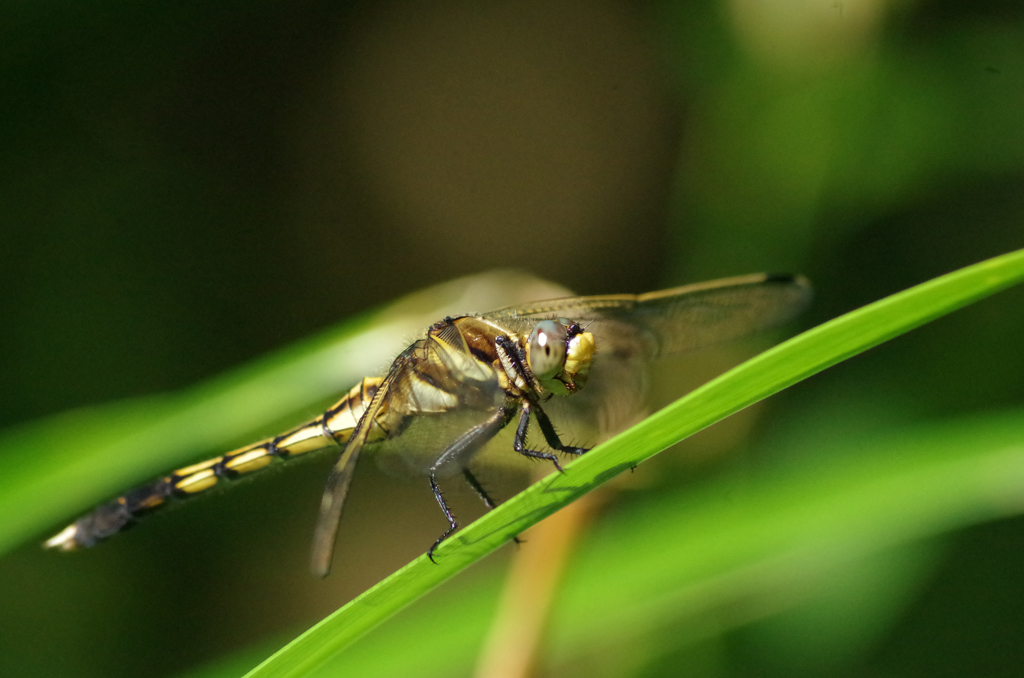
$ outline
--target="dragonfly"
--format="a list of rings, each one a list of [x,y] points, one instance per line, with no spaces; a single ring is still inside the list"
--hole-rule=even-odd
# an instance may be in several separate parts
[[[46,547],[68,550],[90,547],[136,523],[143,516],[175,499],[190,496],[288,459],[331,447],[341,452],[328,477],[314,533],[311,570],[320,577],[328,575],[343,507],[358,461],[364,451],[374,450],[424,473],[448,526],[426,552],[435,563],[435,549],[460,527],[438,484],[444,479],[460,473],[489,509],[496,505],[470,467],[475,457],[504,431],[511,431],[511,453],[541,461],[564,473],[559,455],[578,457],[589,449],[568,443],[558,429],[570,421],[584,421],[591,431],[610,433],[641,409],[645,367],[658,358],[717,344],[781,325],[795,316],[810,302],[811,288],[805,277],[779,274],[753,274],[641,294],[568,297],[509,307],[486,313],[442,318],[398,356],[384,376],[366,377],[317,418],[274,437],[171,472],[99,506],[45,542]],[[535,424],[547,446],[531,445],[530,431]]]

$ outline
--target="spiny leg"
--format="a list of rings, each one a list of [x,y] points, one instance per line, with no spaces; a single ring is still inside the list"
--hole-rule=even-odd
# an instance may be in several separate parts
[[[511,415],[504,407],[497,409],[483,422],[471,428],[452,443],[438,458],[428,472],[430,483],[436,499],[449,522],[449,528],[434,543],[428,550],[427,554],[431,561],[436,563],[433,554],[437,547],[458,528],[457,522],[445,501],[436,480],[437,473],[448,463],[457,460],[466,460],[461,463],[467,463],[469,458],[478,451],[507,424]],[[483,490],[475,480],[471,483],[480,494]],[[485,504],[490,500],[486,497]]]
[[[469,485],[475,490],[488,509],[494,509],[497,505],[469,469],[464,467],[462,470],[464,477]],[[517,536],[513,536],[511,540],[518,545],[524,542]]]
[[[529,425],[530,415],[533,410],[533,405],[529,400],[524,400],[514,439],[514,450],[526,457],[544,459],[552,462],[558,471],[564,473],[556,455],[551,453],[526,448],[527,442],[527,436]]]
[[[588,448],[563,445],[552,423],[547,415],[539,405],[533,405],[533,413],[536,418],[547,443],[554,449],[564,453],[578,456],[590,450]]]
[[[483,487],[469,469],[464,467],[462,470],[464,477],[468,483],[476,492],[488,509],[494,509],[497,505],[491,498]]]
[[[436,499],[449,523],[449,527],[434,543],[427,551],[428,558],[436,564],[433,554],[437,547],[454,532],[458,529],[458,524],[453,514],[447,504],[436,481],[434,474],[429,475],[430,484]]]
[[[544,436],[550,446],[555,450],[576,455],[582,454],[587,449],[563,445],[550,421],[537,403],[527,398],[522,398],[522,410],[514,442],[515,450],[526,457],[545,459],[551,461],[560,472],[564,472],[557,458],[554,454],[533,450],[526,447],[526,441],[531,411],[535,411]],[[533,373],[524,364],[525,356],[509,339],[502,337],[497,337],[496,343],[500,351],[512,365],[517,373],[524,377]],[[535,382],[537,378],[531,377]]]

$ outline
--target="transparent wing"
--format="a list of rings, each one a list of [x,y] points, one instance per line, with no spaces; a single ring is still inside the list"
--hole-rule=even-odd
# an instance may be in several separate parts
[[[498,310],[484,316],[521,333],[529,332],[539,320],[564,317],[581,323],[596,336],[597,349],[585,388],[568,398],[556,398],[544,404],[555,422],[569,438],[592,443],[629,426],[642,417],[646,386],[645,363],[657,357],[701,348],[735,339],[782,324],[804,309],[812,297],[810,285],[803,277],[758,274],[702,283],[640,295],[619,295],[565,298]]]
[[[756,274],[691,285],[640,295],[620,295],[564,298],[526,306],[512,307],[485,314],[486,318],[525,327],[543,319],[563,317],[585,324],[594,323],[591,328],[598,340],[598,351],[641,352],[646,359],[699,348],[731,340],[782,324],[805,308],[812,295],[808,281],[800,276]]]

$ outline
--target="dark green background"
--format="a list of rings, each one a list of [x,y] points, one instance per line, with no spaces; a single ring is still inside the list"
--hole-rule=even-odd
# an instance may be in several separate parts
[[[684,282],[764,270],[799,271],[813,279],[819,296],[802,323],[808,326],[942,273],[1024,245],[1024,11],[1018,2],[809,2],[797,9],[749,2],[568,2],[178,3],[164,7],[119,3],[7,3],[0,11],[0,199],[5,247],[0,248],[0,425],[12,426],[61,410],[181,388],[427,284],[498,267],[519,267],[585,293],[638,292]],[[324,585],[307,577],[308,498],[319,496],[328,459],[171,513],[93,552],[62,559],[29,544],[0,560],[0,675],[171,676],[240,648],[283,637],[311,623],[423,550],[441,521],[423,484],[395,484],[368,466],[347,516],[357,548],[343,573]],[[636,676],[1017,675],[1024,656],[1024,524],[1019,519],[976,527],[925,548],[897,606],[873,621],[855,647],[827,645],[846,620],[837,612],[798,632],[805,654],[782,651],[778,631],[757,623],[684,649],[661,648]],[[864,355],[780,396],[754,429],[781,458],[789,441],[817,436],[826,455],[828,441],[1012,406],[1024,402],[1024,294],[1011,290]],[[709,469],[682,466],[649,492],[668,492]],[[882,595],[866,583],[860,598]]]

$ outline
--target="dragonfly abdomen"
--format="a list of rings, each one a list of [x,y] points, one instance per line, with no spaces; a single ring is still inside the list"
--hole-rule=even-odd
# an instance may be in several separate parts
[[[288,459],[328,447],[344,445],[379,387],[381,378],[365,378],[321,416],[295,429],[273,438],[176,470],[157,480],[131,490],[85,515],[44,543],[45,547],[69,550],[88,547],[127,528],[143,515],[162,506],[171,499],[198,494],[217,485],[222,480],[230,480],[268,467],[275,458]],[[374,438],[384,437],[381,430]]]

